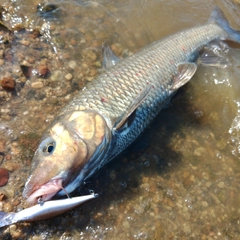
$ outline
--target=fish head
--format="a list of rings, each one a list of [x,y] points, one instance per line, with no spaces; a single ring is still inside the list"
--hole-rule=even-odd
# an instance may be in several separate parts
[[[32,166],[30,175],[26,183],[23,191],[23,195],[30,204],[35,204],[40,197],[44,201],[51,199],[56,193],[60,192],[64,193],[73,191],[81,182],[97,163],[94,159],[98,158],[107,151],[109,145],[111,134],[105,120],[100,114],[95,111],[86,111],[73,111],[59,117],[49,128],[43,137],[39,146],[34,155],[32,162]]]

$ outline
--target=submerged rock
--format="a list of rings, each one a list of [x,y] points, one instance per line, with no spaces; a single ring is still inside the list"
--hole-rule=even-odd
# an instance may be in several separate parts
[[[6,185],[8,181],[9,177],[9,173],[7,169],[3,168],[0,168],[0,187]]]
[[[4,77],[1,81],[1,85],[4,90],[9,91],[13,91],[15,88],[15,83],[13,79],[14,78],[8,77]]]

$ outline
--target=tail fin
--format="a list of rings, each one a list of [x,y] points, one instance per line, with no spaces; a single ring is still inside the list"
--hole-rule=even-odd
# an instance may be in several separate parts
[[[210,17],[209,22],[216,23],[228,34],[228,39],[233,41],[236,42],[240,43],[240,31],[235,30],[230,27],[229,23],[224,14],[221,10],[220,8],[216,7],[215,8],[212,13]]]

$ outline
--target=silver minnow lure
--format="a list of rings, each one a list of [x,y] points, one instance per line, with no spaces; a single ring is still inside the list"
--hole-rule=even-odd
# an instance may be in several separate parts
[[[39,197],[46,201],[56,194],[61,195],[72,192],[76,187],[80,185],[90,176],[121,152],[140,135],[162,108],[166,105],[177,90],[191,79],[197,68],[195,61],[200,50],[211,41],[229,39],[240,43],[240,33],[232,29],[220,9],[215,8],[208,23],[175,34],[153,43],[137,53],[121,61],[111,68],[105,71],[89,84],[66,106],[62,110],[59,115],[47,130],[33,158],[32,171],[25,185],[23,196],[31,203],[36,203]]]
[[[19,222],[25,221],[26,222],[30,222],[44,220],[49,218],[54,217],[72,209],[88,201],[97,197],[97,195],[95,194],[89,194],[91,195],[82,196],[60,200],[48,201],[25,209],[16,213],[12,212],[8,213],[2,212],[0,212],[0,227],[2,227]]]

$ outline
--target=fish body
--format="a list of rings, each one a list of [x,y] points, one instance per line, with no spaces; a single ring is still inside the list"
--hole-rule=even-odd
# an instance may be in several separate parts
[[[23,195],[31,203],[35,203],[40,196],[45,202],[56,194],[63,195],[71,192],[104,165],[120,153],[139,136],[159,112],[166,105],[177,90],[191,79],[197,68],[194,62],[200,50],[211,41],[229,38],[235,41],[240,42],[239,33],[229,27],[228,23],[220,10],[216,9],[213,13],[209,22],[204,25],[185,30],[153,43],[134,55],[130,56],[104,72],[91,82],[60,111],[59,115],[47,130],[33,158],[32,172],[25,185]]]

